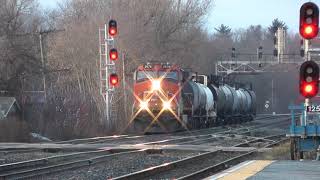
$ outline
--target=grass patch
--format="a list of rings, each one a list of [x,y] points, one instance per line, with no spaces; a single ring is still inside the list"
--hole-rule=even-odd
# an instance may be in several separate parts
[[[264,152],[259,154],[257,157],[257,159],[270,160],[291,160],[290,153],[290,142],[286,142],[286,143],[280,145],[273,148],[269,151]],[[304,152],[304,159],[309,160],[315,160],[316,156],[316,152],[314,151],[310,152]]]

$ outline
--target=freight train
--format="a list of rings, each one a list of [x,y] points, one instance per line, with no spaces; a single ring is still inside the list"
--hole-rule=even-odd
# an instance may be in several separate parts
[[[149,132],[154,133],[158,132],[162,133],[183,130],[204,128],[213,126],[244,122],[253,120],[256,114],[256,96],[252,88],[236,87],[222,83],[217,82],[213,76],[199,75],[187,69],[181,69],[177,64],[161,63],[146,63],[139,66],[134,75],[133,93],[135,97],[132,110],[132,118],[130,122],[131,126],[135,131],[147,133]]]

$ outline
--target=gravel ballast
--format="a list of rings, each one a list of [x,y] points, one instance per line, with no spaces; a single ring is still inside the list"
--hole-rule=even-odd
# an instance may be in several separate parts
[[[124,175],[130,173],[138,171],[155,166],[174,161],[182,159],[188,157],[197,155],[201,154],[199,152],[185,151],[179,151],[165,150],[160,153],[153,153],[155,154],[145,152],[141,153],[121,155],[110,158],[110,160],[103,163],[93,165],[89,167],[86,167],[69,171],[62,172],[57,174],[44,177],[40,177],[41,180],[43,178],[52,180],[65,179],[89,180],[90,179],[99,180],[103,180],[112,178]]]
[[[45,158],[47,157],[61,155],[66,154],[61,152],[55,153],[44,152],[40,150],[38,151],[29,152],[19,153],[14,153],[0,152],[0,156],[1,162],[0,160],[0,165],[5,164],[18,162],[30,160],[35,159]]]

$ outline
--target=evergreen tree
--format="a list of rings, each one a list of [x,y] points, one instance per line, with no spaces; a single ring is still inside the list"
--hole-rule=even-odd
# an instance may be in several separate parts
[[[222,24],[218,27],[214,29],[218,32],[217,33],[216,35],[219,37],[231,37],[231,28],[223,24]]]
[[[274,35],[274,33],[276,33],[278,28],[281,27],[285,29],[286,30],[288,29],[287,24],[286,26],[285,22],[282,21],[277,18],[273,20],[272,23],[268,28],[269,33],[272,35]]]

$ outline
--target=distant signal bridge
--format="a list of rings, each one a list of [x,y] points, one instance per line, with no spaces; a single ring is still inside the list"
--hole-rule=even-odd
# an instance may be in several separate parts
[[[304,61],[311,60],[315,61],[320,63],[320,48],[316,48],[320,46],[320,36],[312,40],[301,40],[300,45],[301,45],[300,54],[285,54],[286,46],[286,31],[280,27],[275,34],[274,39],[274,49],[273,54],[263,54],[263,47],[261,46],[257,48],[256,54],[247,54],[236,52],[235,48],[232,48],[231,56],[227,56],[221,57],[219,61],[215,65],[215,69],[216,75],[244,74],[256,74],[272,72],[288,72],[293,67],[299,67]]]
[[[254,56],[257,56],[255,55],[244,55],[243,57],[239,58],[241,56],[240,54],[237,58],[225,59],[217,62],[215,66],[215,71],[217,75],[241,74],[255,74],[271,72],[278,71],[275,67],[281,65],[288,65],[290,64],[295,65],[299,65],[303,62],[303,58],[299,55],[284,55],[283,54],[280,62],[277,57],[275,57],[272,55],[264,55],[264,57],[260,59]],[[285,69],[281,68],[281,72],[285,72]]]

